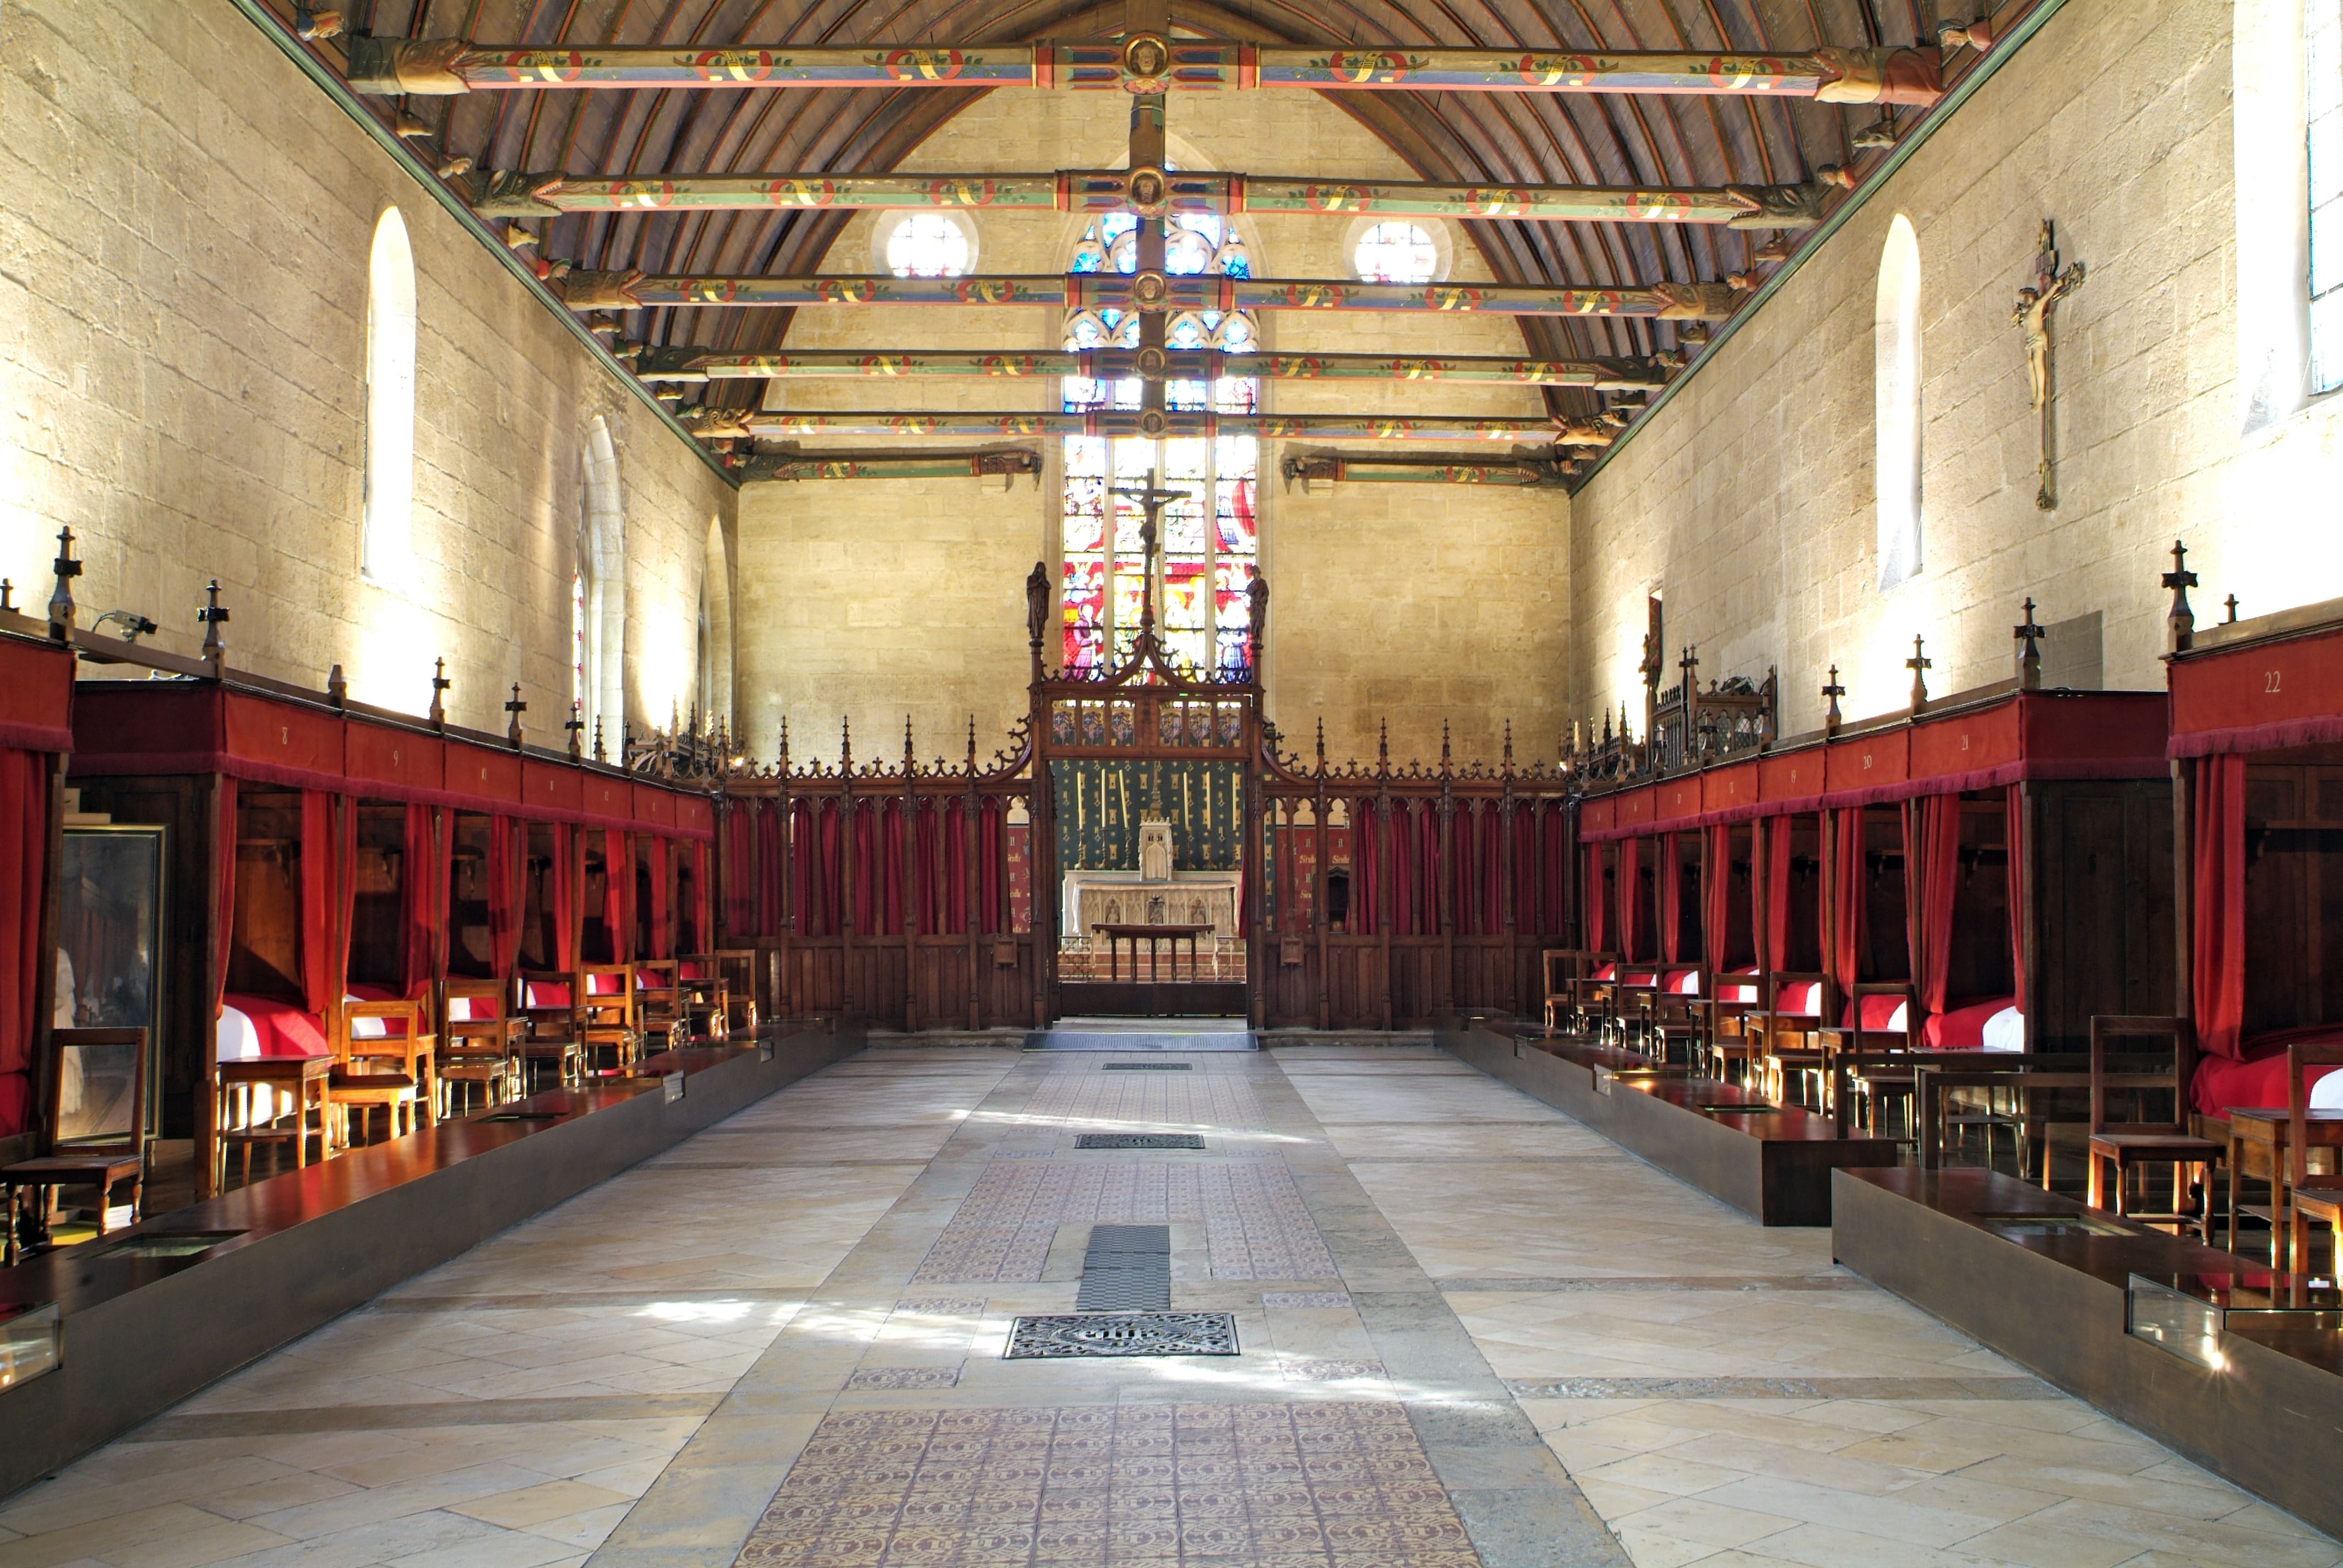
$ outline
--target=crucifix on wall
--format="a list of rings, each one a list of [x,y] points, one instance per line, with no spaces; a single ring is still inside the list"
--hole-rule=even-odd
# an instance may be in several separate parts
[[[1142,509],[1141,535],[1143,560],[1143,586],[1141,613],[1141,632],[1151,635],[1156,621],[1157,563],[1161,512],[1165,504],[1192,493],[1182,488],[1159,487],[1159,470],[1151,469],[1144,486],[1137,488],[1115,487],[1110,494],[1137,502]]]
[[[2053,415],[2054,366],[2050,330],[2052,312],[2058,302],[2085,281],[2086,266],[2078,260],[2061,271],[2053,220],[2045,219],[2041,225],[2033,285],[2020,290],[2010,319],[2023,329],[2032,403],[2039,420],[2039,445],[2037,508],[2046,512],[2056,508],[2053,460]]]

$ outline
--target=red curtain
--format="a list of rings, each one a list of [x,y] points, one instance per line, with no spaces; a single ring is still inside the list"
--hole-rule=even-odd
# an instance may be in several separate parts
[[[326,791],[306,790],[301,793],[299,948],[305,1010],[323,1019],[341,994],[340,976],[336,968],[333,924],[337,904],[336,798]]]
[[[1957,796],[1928,796],[1906,803],[1903,814],[1907,873],[1916,879],[1919,916],[1911,932],[1910,962],[1922,1006],[1931,1017],[1943,1014],[1946,1006],[1956,895],[1958,884],[1958,856],[1961,802]]]
[[[508,816],[491,816],[488,874],[492,973],[499,980],[508,980],[517,970],[525,905],[527,826]]]
[[[605,891],[602,918],[611,940],[611,963],[627,963],[634,959],[635,918],[634,899],[635,889],[634,859],[631,834],[623,830],[604,829]]]
[[[665,960],[675,956],[676,932],[674,883],[674,858],[671,840],[661,835],[649,835],[649,951],[647,957]]]
[[[1503,932],[1502,859],[1503,841],[1500,806],[1493,803],[1476,812],[1479,819],[1479,929],[1483,935],[1498,935]]]
[[[2026,1005],[2026,990],[2025,879],[2024,875],[2025,826],[2025,799],[2023,785],[2012,784],[2006,788],[2005,810],[2006,897],[2012,959],[2013,993],[2021,1010]]]
[[[853,899],[853,923],[856,935],[866,937],[876,936],[880,930],[881,906],[880,875],[881,859],[878,840],[878,826],[872,803],[868,799],[855,803],[852,815]]]
[[[820,811],[812,801],[800,799],[793,803],[790,812],[789,845],[791,853],[789,909],[794,934],[801,938],[820,936],[828,930],[823,921]]]
[[[916,809],[911,842],[914,862],[917,868],[917,929],[921,935],[941,935],[945,881],[940,859],[940,808],[932,802],[920,802]]]
[[[759,800],[754,806],[757,877],[753,891],[754,923],[729,934],[735,942],[751,936],[765,939],[776,938],[781,929],[783,900],[782,862],[782,819],[779,802]]]
[[[412,802],[405,808],[403,855],[401,866],[402,950],[402,989],[407,998],[422,997],[439,971],[439,957],[444,950],[445,921],[451,862],[443,850],[437,824],[437,808]]]
[[[1456,935],[1478,934],[1479,857],[1476,838],[1475,810],[1471,800],[1453,801],[1451,815],[1451,841],[1450,915]]]
[[[712,917],[713,891],[709,869],[714,849],[713,844],[702,842],[693,852],[694,877],[693,881],[694,899],[691,908],[695,919],[692,931],[693,951],[710,952],[717,948]]]
[[[758,828],[762,813],[762,803],[748,799],[729,801],[724,815],[725,830],[722,864],[725,943],[735,943],[755,933],[759,886],[755,875]],[[704,944],[712,948],[719,944],[703,938]]]
[[[216,780],[214,796],[215,849],[218,878],[215,890],[216,961],[212,977],[210,1004],[206,1016],[215,1028],[223,1008],[229,959],[233,942],[236,876],[236,848],[238,837],[237,782],[231,777],[220,776]]]
[[[1679,835],[1672,832],[1663,835],[1659,843],[1659,859],[1654,870],[1657,915],[1661,935],[1661,956],[1664,964],[1677,964],[1681,959],[1681,888],[1682,884]]]
[[[969,815],[964,800],[956,799],[947,803],[941,810],[940,932],[957,935],[965,934],[969,928],[968,890]]]
[[[552,829],[552,858],[548,879],[548,896],[554,925],[553,958],[555,970],[565,975],[573,974],[578,967],[577,940],[579,921],[576,890],[580,879],[577,864],[581,830],[570,824],[555,824]]]
[[[1414,890],[1416,882],[1415,823],[1413,806],[1403,799],[1393,801],[1387,824],[1392,876],[1388,897],[1391,906],[1390,926],[1394,936],[1414,935],[1417,903]]]
[[[37,941],[48,847],[48,787],[52,758],[45,753],[0,749],[0,962],[5,962],[6,984],[0,984],[0,1137],[25,1132],[35,1122],[30,1101],[34,1042],[40,1030],[34,1005],[41,961],[55,962],[53,955],[40,953]],[[232,877],[233,853],[226,857]]]
[[[1732,826],[1719,822],[1705,829],[1703,865],[1702,954],[1713,971],[1723,971],[1730,967],[1731,950],[1729,942]]]
[[[1353,802],[1349,811],[1351,869],[1350,903],[1345,916],[1351,934],[1372,934],[1378,930],[1383,909],[1381,868],[1379,859],[1376,802],[1365,798]]]
[[[1791,818],[1778,817],[1765,822],[1767,866],[1765,876],[1764,925],[1765,946],[1765,966],[1769,972],[1786,970],[1789,963],[1789,940],[1794,839]]]
[[[1606,849],[1604,843],[1596,842],[1584,846],[1585,883],[1583,897],[1585,947],[1592,951],[1604,951],[1610,902],[1605,875]]]
[[[1845,994],[1860,980],[1865,923],[1864,808],[1855,807],[1834,810],[1833,862],[1827,889],[1830,940],[1824,967]]]
[[[1420,872],[1417,883],[1420,909],[1418,930],[1423,935],[1442,934],[1438,891],[1442,846],[1439,833],[1437,802],[1427,799],[1421,803],[1418,825]]]
[[[814,891],[820,904],[821,935],[833,936],[842,934],[845,925],[845,827],[843,811],[840,802],[826,800],[820,803]]]
[[[880,932],[890,937],[900,935],[905,928],[903,903],[905,893],[905,826],[900,800],[890,799],[880,814],[882,884],[880,905],[884,917]]]
[[[1564,803],[1555,802],[1547,804],[1539,815],[1541,824],[1540,847],[1543,858],[1543,904],[1540,921],[1535,928],[1544,934],[1561,935],[1566,932],[1567,889],[1571,873],[1571,845],[1568,836],[1569,815]]]
[[[1632,837],[1620,841],[1620,859],[1615,875],[1620,906],[1621,958],[1631,960],[1642,957],[1642,922],[1643,902],[1641,899],[1642,839]]]
[[[2246,950],[2245,911],[2245,761],[2242,753],[2204,757],[2197,764],[2193,849],[2193,911],[2191,983],[2197,1048],[2228,1059],[2240,1056]]]
[[[1008,840],[1005,803],[989,797],[980,801],[978,823],[978,851],[979,931],[987,934],[1009,930],[1007,905],[1007,866]]]
[[[1541,820],[1541,809],[1535,802],[1516,806],[1512,817],[1513,871],[1513,923],[1517,933],[1538,933],[1555,929],[1539,923],[1539,898],[1541,879],[1540,843],[1537,830]]]
[[[354,798],[343,797],[337,801],[334,871],[337,905],[335,937],[331,971],[336,998],[347,991],[350,953],[354,936],[357,871],[357,802]]]

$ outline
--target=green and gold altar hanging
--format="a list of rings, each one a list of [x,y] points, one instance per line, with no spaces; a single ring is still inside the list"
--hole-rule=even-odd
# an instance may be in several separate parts
[[[1239,762],[1175,759],[1054,759],[1051,760],[1061,870],[1137,870],[1139,826],[1146,811],[1160,811],[1172,824],[1175,869],[1184,871],[1229,870],[1238,867],[1242,813],[1242,769]]]

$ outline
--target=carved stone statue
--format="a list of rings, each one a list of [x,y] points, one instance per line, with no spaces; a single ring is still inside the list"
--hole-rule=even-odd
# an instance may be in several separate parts
[[[1171,824],[1166,819],[1151,815],[1141,823],[1139,832],[1139,857],[1141,880],[1151,883],[1168,882],[1172,879],[1173,851]]]
[[[1037,653],[1041,646],[1048,628],[1051,595],[1051,583],[1045,562],[1037,562],[1025,584],[1028,605],[1028,622],[1030,645]]]
[[[2037,509],[2055,510],[2054,457],[2051,447],[2053,429],[2050,403],[2053,388],[2053,354],[2050,332],[2052,314],[2056,305],[2087,279],[2085,265],[2078,260],[2061,270],[2053,222],[2046,219],[2040,228],[2034,286],[2020,289],[2010,320],[2024,332],[2031,405],[2040,417]]]

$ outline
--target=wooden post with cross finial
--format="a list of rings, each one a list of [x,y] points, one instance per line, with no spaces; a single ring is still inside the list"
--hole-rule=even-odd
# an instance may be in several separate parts
[[[510,715],[508,730],[508,741],[516,751],[523,748],[523,731],[520,715],[527,711],[528,706],[521,699],[519,683],[514,682],[511,688],[511,697],[504,706],[504,710]]]
[[[2017,689],[2026,691],[2038,690],[2041,687],[2041,662],[2038,645],[2046,630],[2035,619],[2036,603],[2029,596],[2024,602],[2025,621],[2013,628],[2013,637],[2020,645],[2016,664]]]
[[[432,695],[427,719],[435,728],[444,729],[446,724],[445,694],[453,684],[445,675],[445,658],[436,658],[435,662],[435,673],[431,682]]]
[[[225,639],[220,628],[230,619],[230,613],[219,601],[219,584],[216,578],[207,583],[206,603],[197,610],[196,618],[206,628],[201,648],[201,657],[209,668],[211,678],[219,679],[225,676]]]
[[[1842,717],[1838,699],[1845,694],[1845,688],[1839,682],[1837,667],[1834,664],[1829,668],[1825,684],[1821,689],[1821,693],[1826,699],[1824,730],[1826,737],[1835,736],[1842,725]]]
[[[1906,667],[1914,672],[1911,694],[1911,711],[1916,715],[1925,709],[1928,696],[1925,683],[1925,672],[1933,666],[1933,661],[1925,656],[1923,638],[1915,635],[1913,657],[1906,661]]]
[[[2167,618],[2168,652],[2185,651],[2193,645],[2194,614],[2187,598],[2187,589],[2199,584],[2198,575],[2186,568],[2187,547],[2177,539],[2171,548],[2173,570],[2161,574],[2161,586],[2171,591],[2172,598]]]
[[[48,609],[50,634],[55,641],[71,643],[77,609],[72,588],[73,579],[83,574],[83,565],[75,558],[73,547],[75,537],[68,526],[58,532],[59,552],[53,564],[55,580]]]

